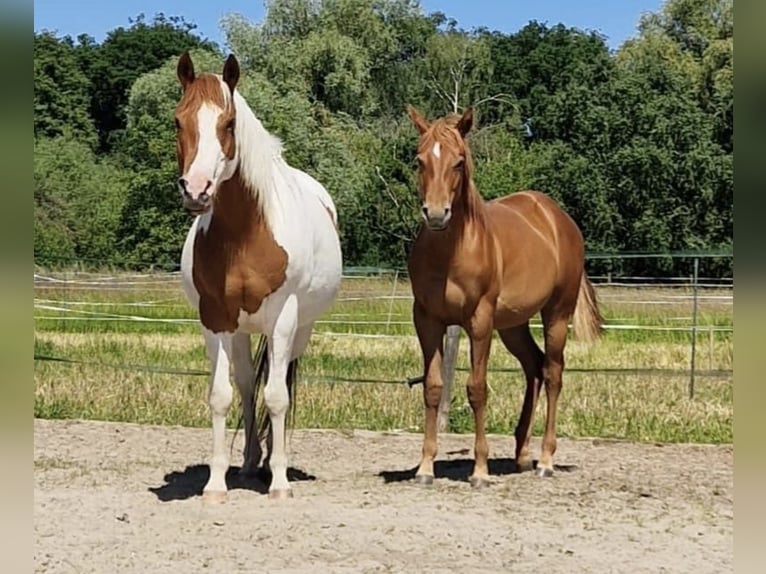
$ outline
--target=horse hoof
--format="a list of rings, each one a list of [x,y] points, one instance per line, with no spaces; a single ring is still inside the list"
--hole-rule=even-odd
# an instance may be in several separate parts
[[[490,481],[486,478],[479,476],[472,476],[469,480],[471,487],[478,489],[482,489],[487,487],[490,485]]]
[[[522,459],[516,462],[516,472],[520,473],[529,471],[533,470],[534,465],[531,459]]]
[[[288,499],[293,498],[293,492],[291,488],[286,489],[276,489],[270,490],[268,495],[269,499],[276,500],[284,500]]]
[[[416,484],[425,486],[429,486],[433,484],[434,477],[432,475],[420,474],[415,476],[415,480]]]
[[[553,476],[553,469],[549,468],[539,467],[536,473],[538,477],[543,478],[549,478]]]
[[[208,504],[221,504],[226,501],[227,493],[226,491],[214,491],[203,491],[202,497],[203,503]]]

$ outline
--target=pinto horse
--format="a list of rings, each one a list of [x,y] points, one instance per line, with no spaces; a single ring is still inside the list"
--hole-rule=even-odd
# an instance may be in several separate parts
[[[267,131],[236,88],[241,70],[234,55],[227,57],[222,76],[206,73],[197,75],[188,52],[181,56],[176,67],[183,94],[174,113],[177,131],[178,184],[184,208],[195,216],[183,246],[181,265],[183,289],[190,304],[197,309],[212,372],[209,389],[213,436],[209,479],[202,492],[205,501],[225,501],[227,487],[225,476],[230,462],[225,443],[225,421],[233,396],[230,368],[242,399],[245,440],[243,473],[256,472],[262,456],[261,439],[268,435],[269,451],[265,463],[271,472],[270,497],[281,498],[293,495],[287,476],[286,417],[291,402],[297,361],[307,347],[315,320],[336,298],[341,278],[342,263],[336,209],[326,189],[309,175],[288,165],[281,155],[281,142]],[[256,430],[255,402],[265,378],[263,397],[268,414]],[[253,362],[250,334],[259,333],[261,344]]]
[[[467,382],[467,396],[475,417],[475,461],[470,483],[477,487],[488,484],[488,452],[484,416],[487,398],[486,376],[492,338],[496,329],[504,346],[518,359],[526,376],[526,388],[521,415],[515,430],[515,459],[518,470],[531,470],[533,466],[528,445],[541,384],[546,388],[547,414],[541,454],[537,468],[539,477],[553,475],[553,456],[556,449],[556,408],[561,386],[568,326],[572,318],[575,336],[592,343],[601,333],[602,323],[593,288],[584,270],[584,241],[578,226],[551,198],[537,191],[521,191],[485,203],[472,181],[473,165],[470,149],[465,140],[473,124],[472,108],[429,123],[414,107],[408,105],[407,112],[418,131],[419,192],[424,220],[407,261],[414,299],[413,317],[424,361],[425,426],[422,459],[415,477],[420,484],[432,484],[434,459],[437,452],[437,412],[442,390],[443,336],[448,325],[460,325],[470,337],[470,372]],[[544,353],[530,334],[529,320],[539,312],[543,320]]]

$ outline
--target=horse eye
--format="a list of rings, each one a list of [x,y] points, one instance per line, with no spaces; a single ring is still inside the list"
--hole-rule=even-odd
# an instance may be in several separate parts
[[[462,158],[461,158],[457,160],[453,166],[453,169],[457,170],[462,168],[464,163],[464,159]]]
[[[233,133],[235,128],[235,123],[236,123],[234,118],[233,118],[227,123],[226,127],[227,131]]]

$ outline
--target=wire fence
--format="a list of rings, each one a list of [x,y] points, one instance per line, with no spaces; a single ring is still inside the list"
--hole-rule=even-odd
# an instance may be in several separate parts
[[[712,362],[714,340],[718,335],[733,332],[733,277],[700,277],[699,262],[705,258],[732,258],[732,253],[710,252],[685,252],[672,254],[591,254],[588,259],[651,257],[689,258],[692,270],[688,277],[635,277],[606,274],[592,276],[601,303],[631,310],[630,317],[611,317],[604,329],[608,331],[661,332],[688,333],[689,363],[661,369],[638,365],[627,368],[566,368],[570,372],[597,372],[616,375],[645,374],[689,377],[689,396],[694,397],[696,380],[701,377],[727,377],[732,370],[716,368]],[[73,265],[69,270],[48,270],[39,266],[34,275],[34,319],[40,326],[53,321],[58,325],[139,323],[172,326],[195,326],[198,320],[181,295],[179,271],[89,271]],[[374,339],[416,339],[408,306],[412,300],[406,270],[369,267],[349,267],[344,270],[343,288],[332,309],[316,322],[314,337]],[[103,366],[138,371],[196,376],[209,375],[207,370],[172,369],[148,365],[99,364]],[[316,379],[337,382],[400,383],[416,384],[421,378],[354,380],[331,376]],[[701,321],[701,312],[713,306],[727,316],[724,322]],[[89,362],[37,352],[34,360],[86,364]],[[708,363],[706,368],[700,365],[698,343],[700,334],[706,335]],[[647,324],[634,320],[648,309],[661,318],[658,324]],[[447,366],[448,388],[456,370],[464,370],[453,364]],[[457,346],[459,339],[452,329],[446,343]],[[531,328],[540,331],[541,324],[533,320]],[[456,362],[457,349],[450,356]],[[490,369],[499,372],[514,369]]]

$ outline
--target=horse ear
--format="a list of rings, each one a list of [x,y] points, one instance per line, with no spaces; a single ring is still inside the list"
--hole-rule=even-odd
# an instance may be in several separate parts
[[[232,93],[233,94],[239,79],[240,73],[240,69],[238,61],[234,55],[230,53],[225,63],[223,71],[223,80],[229,87]]]
[[[407,112],[411,120],[418,130],[421,135],[427,131],[429,127],[429,124],[419,111],[415,109],[412,105],[408,104],[407,107]]]
[[[185,51],[180,57],[177,66],[177,76],[184,90],[194,81],[195,77],[194,65],[188,51]]]
[[[473,111],[472,107],[467,107],[464,111],[462,116],[457,124],[457,128],[462,137],[465,137],[470,131],[473,124]]]

